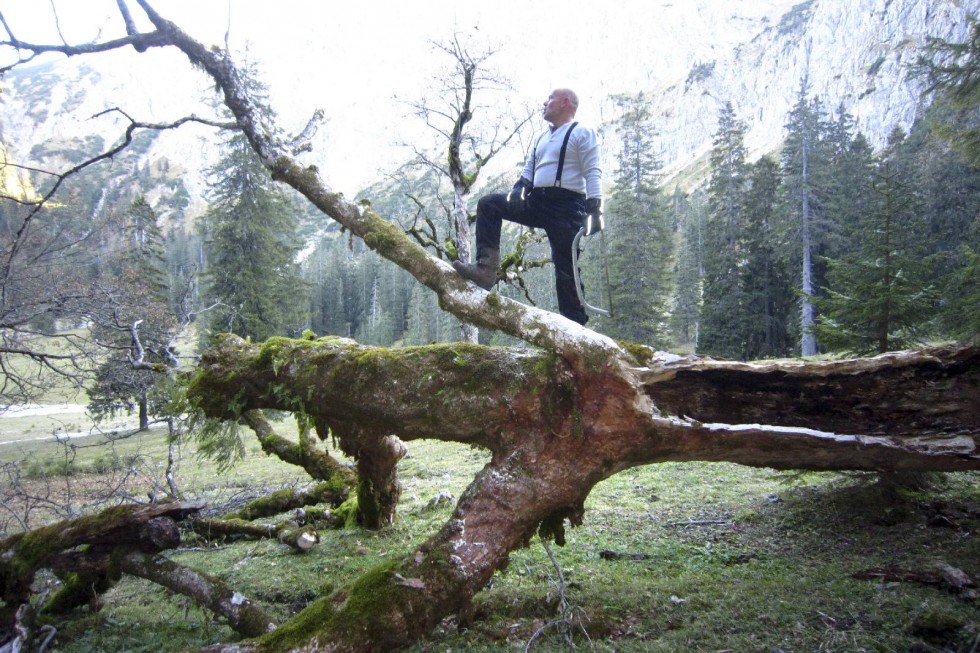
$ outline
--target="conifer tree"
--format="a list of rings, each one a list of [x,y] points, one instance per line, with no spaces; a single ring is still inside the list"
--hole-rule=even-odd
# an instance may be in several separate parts
[[[224,307],[215,311],[209,325],[210,332],[228,331],[262,341],[274,335],[298,335],[307,325],[309,317],[308,291],[295,258],[302,244],[297,236],[298,225],[297,212],[284,192],[275,186],[257,155],[240,132],[235,132],[224,144],[224,156],[209,171],[208,195],[210,206],[203,219],[207,266],[208,291],[211,300],[221,302]],[[259,98],[265,90],[254,81],[249,88]]]
[[[839,107],[836,121],[828,124],[823,148],[830,160],[825,177],[826,189],[823,193],[823,204],[827,227],[824,231],[828,249],[823,252],[827,256],[846,252],[852,249],[853,239],[847,236],[869,211],[874,199],[873,187],[875,178],[875,158],[873,149],[864,135],[856,131],[854,118],[843,108]]]
[[[746,125],[737,119],[731,102],[727,102],[719,114],[719,122],[710,156],[711,170],[708,185],[708,209],[704,235],[705,248],[703,301],[701,311],[701,330],[698,342],[698,352],[731,358],[742,358],[744,354],[748,321],[746,300],[740,270],[745,246],[745,196],[748,186],[748,170],[744,140]]]
[[[749,183],[744,196],[744,213],[745,249],[741,274],[746,326],[744,358],[755,359],[787,356],[791,353],[792,345],[788,324],[795,305],[795,296],[792,289],[791,275],[778,251],[779,246],[774,233],[774,221],[780,182],[778,163],[770,157],[764,157],[748,168]]]
[[[819,259],[826,254],[827,227],[824,217],[826,158],[823,139],[826,132],[824,111],[818,99],[809,97],[809,81],[803,78],[797,101],[789,116],[787,127],[788,131],[782,155],[783,189],[783,218],[785,222],[784,237],[799,271],[797,287],[800,294],[800,353],[805,357],[818,353],[818,344],[813,329],[816,317],[814,299],[818,289],[823,285]]]
[[[912,170],[901,165],[896,152],[905,135],[899,130],[895,130],[876,167],[873,199],[867,210],[849,232],[855,250],[829,263],[827,296],[816,299],[822,312],[815,329],[822,342],[831,349],[859,354],[881,353],[918,344],[934,312],[935,293],[931,285],[931,258],[928,254],[925,226],[913,187]]]
[[[176,353],[169,348],[179,325],[170,307],[164,240],[158,225],[156,214],[143,195],[138,195],[126,213],[122,240],[106,257],[110,269],[102,284],[107,303],[93,314],[93,333],[108,353],[95,371],[93,382],[88,389],[90,411],[97,420],[112,417],[121,412],[138,412],[140,430],[147,430],[151,416],[159,412],[166,400],[154,403],[152,399],[154,386],[165,377],[153,369],[174,365]]]
[[[685,196],[678,189],[673,198],[679,230],[679,234],[674,274],[675,280],[671,314],[671,330],[674,344],[682,346],[697,346],[699,333],[703,267],[703,237],[704,225],[703,192],[696,192],[689,197]]]
[[[617,168],[613,178],[614,185],[607,204],[607,230],[609,241],[609,265],[612,301],[615,311],[615,319],[599,321],[598,328],[613,336],[655,346],[664,346],[668,339],[666,328],[668,301],[670,295],[673,241],[659,184],[661,164],[655,152],[655,135],[649,99],[642,92],[635,95],[622,95],[614,98],[622,113],[616,123],[616,130],[622,146],[616,157]]]
[[[980,102],[980,21],[974,15],[969,22],[969,34],[963,42],[952,42],[941,39],[930,39],[925,51],[917,63],[918,70],[928,76],[930,84],[927,90],[938,93],[937,103],[944,106],[943,119],[934,122],[934,129],[956,147],[971,165],[980,168],[980,120],[975,109]]]

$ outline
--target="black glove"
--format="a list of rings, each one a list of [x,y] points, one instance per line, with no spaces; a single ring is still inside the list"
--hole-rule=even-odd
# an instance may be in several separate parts
[[[586,237],[587,236],[602,230],[604,225],[601,207],[601,198],[591,198],[586,200],[586,215],[584,225]]]
[[[512,214],[521,214],[525,212],[528,194],[533,186],[531,182],[521,177],[513,187],[507,196],[508,208]]]

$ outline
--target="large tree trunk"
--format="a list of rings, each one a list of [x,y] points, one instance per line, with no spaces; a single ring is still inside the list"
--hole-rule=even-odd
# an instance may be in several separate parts
[[[406,558],[378,569],[353,585],[309,607],[303,617],[261,640],[260,650],[288,650],[311,640],[349,651],[386,651],[424,636],[446,616],[462,610],[515,549],[527,544],[536,531],[562,542],[566,518],[573,525],[582,521],[584,501],[594,484],[630,466],[673,460],[712,460],[788,469],[937,470],[980,469],[980,349],[951,347],[899,353],[851,361],[803,364],[798,362],[737,363],[659,355],[644,349],[606,351],[579,368],[547,351],[491,348],[462,344],[383,350],[333,338],[253,344],[228,336],[203,358],[193,395],[204,409],[227,417],[231,397],[248,407],[282,409],[290,394],[309,397],[306,408],[319,424],[358,423],[365,427],[342,438],[342,447],[365,452],[396,430],[403,441],[425,438],[454,440],[488,448],[494,455],[461,498],[454,514],[439,533]]]

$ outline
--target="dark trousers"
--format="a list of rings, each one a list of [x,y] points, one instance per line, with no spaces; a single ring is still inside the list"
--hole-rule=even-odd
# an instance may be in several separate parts
[[[502,223],[505,219],[528,227],[544,229],[549,241],[554,268],[559,312],[567,318],[584,325],[588,318],[576,292],[572,258],[572,245],[574,238],[582,224],[582,215],[585,211],[585,198],[580,194],[560,188],[535,188],[531,192],[521,211],[513,202],[508,203],[506,194],[491,194],[480,198],[477,208],[476,233],[477,258],[482,250],[499,249]]]

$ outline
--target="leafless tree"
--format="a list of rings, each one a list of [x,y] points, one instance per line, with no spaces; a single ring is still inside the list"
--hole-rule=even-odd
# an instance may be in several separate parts
[[[437,136],[440,146],[435,156],[414,144],[415,164],[432,170],[451,183],[452,202],[443,205],[448,217],[449,235],[457,256],[466,262],[470,259],[470,216],[468,206],[473,190],[481,174],[491,161],[522,135],[533,115],[529,109],[515,116],[511,106],[495,100],[511,90],[511,85],[504,77],[493,71],[489,62],[496,50],[490,48],[474,53],[473,48],[458,32],[447,42],[433,44],[436,50],[448,56],[452,62],[451,69],[437,80],[438,88],[411,104],[413,111]],[[477,342],[477,330],[464,322],[461,326],[462,340]],[[441,239],[431,232],[423,242],[439,244]],[[508,113],[501,112],[500,106],[507,106]],[[427,225],[434,229],[431,219]]]
[[[141,122],[125,116],[129,121],[117,144],[62,171],[51,171],[4,161],[4,167],[22,172],[21,192],[0,192],[0,396],[4,397],[0,408],[33,401],[55,383],[83,387],[103,350],[83,327],[112,310],[117,299],[89,270],[99,262],[111,230],[117,226],[117,216],[99,206],[89,208],[75,196],[78,189],[71,184],[85,171],[122,155],[139,132],[175,129],[187,123],[202,123],[217,127],[229,127],[228,123],[189,116],[167,124]],[[110,113],[126,114],[117,108]]]

